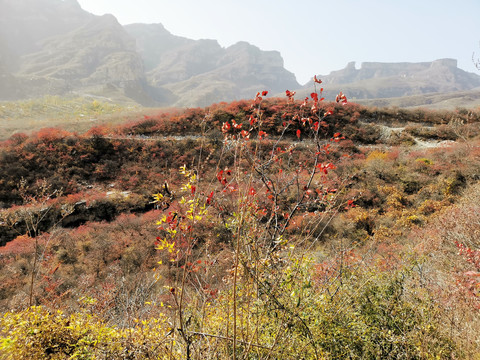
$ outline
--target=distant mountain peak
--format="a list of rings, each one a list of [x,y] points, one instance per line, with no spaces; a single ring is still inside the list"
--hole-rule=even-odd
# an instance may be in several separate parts
[[[18,91],[0,90],[0,94],[10,94],[22,97],[41,96],[45,94],[64,94],[71,92],[105,95],[114,92],[122,99],[128,98],[146,105],[195,106],[250,97],[260,90],[281,91],[286,87],[299,87],[294,75],[283,68],[283,59],[278,51],[263,51],[244,40],[226,48],[221,47],[217,40],[208,39],[194,40],[171,34],[162,24],[134,24],[122,26],[112,14],[96,16],[83,11],[77,0],[2,0],[8,8],[9,18],[0,16],[0,41],[4,36],[9,42],[0,45],[3,50],[0,63],[3,78],[9,77],[9,88],[14,83]],[[19,50],[15,53],[9,50],[14,44]]]
[[[328,75],[321,76],[322,80],[327,86],[328,91],[327,98],[333,98],[338,91],[344,92],[349,98],[357,100],[365,99],[388,98],[457,91],[467,91],[480,86],[480,75],[470,73],[458,68],[456,59],[445,58],[427,62],[401,62],[395,63],[365,62],[357,69],[354,62],[349,62],[344,69],[332,72]],[[304,87],[311,88],[311,82]]]
[[[123,27],[112,14],[96,16],[81,9],[77,0],[1,0],[0,17],[0,100],[42,96],[46,94],[64,95],[70,93],[96,95],[124,101],[134,101],[144,105],[177,106],[207,106],[214,102],[251,98],[257,91],[268,90],[273,94],[300,88],[294,74],[285,69],[283,58],[278,51],[265,51],[245,41],[240,41],[228,47],[222,47],[217,40],[207,39],[195,40],[171,34],[162,24],[131,24]],[[343,91],[352,99],[413,95],[425,93],[469,89],[480,86],[480,76],[459,70],[455,59],[440,59],[431,62],[417,63],[387,63],[365,62],[357,69],[355,62],[349,62],[345,68],[323,76],[327,92]]]
[[[431,62],[431,67],[438,66],[444,66],[453,68],[457,68],[458,66],[458,61],[455,59],[449,58],[445,58],[443,59],[439,59]]]

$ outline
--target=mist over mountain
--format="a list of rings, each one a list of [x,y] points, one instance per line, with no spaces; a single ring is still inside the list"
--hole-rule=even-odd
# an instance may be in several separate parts
[[[271,94],[279,94],[287,90],[302,89],[292,73],[286,70],[280,53],[276,51],[264,51],[246,42],[239,42],[224,49],[216,40],[193,40],[172,34],[160,24],[133,24],[122,27],[113,15],[96,16],[83,10],[76,0],[1,0],[0,8],[0,100],[13,100],[40,97],[46,95],[80,95],[97,96],[120,102],[133,102],[147,106],[206,106],[212,103],[253,97],[257,91],[269,90]],[[459,70],[454,59],[444,59],[426,63],[363,63],[360,69],[356,69],[355,63],[348,64],[346,68],[322,77],[328,91],[327,98],[333,98],[338,91],[343,91],[351,99],[385,98],[432,93],[470,90],[480,86],[480,76]],[[305,85],[304,93],[313,87],[310,83]]]
[[[294,74],[284,68],[283,59],[278,51],[264,51],[246,42],[239,42],[227,48],[221,47],[217,41],[205,39],[193,40],[173,35],[166,30],[161,24],[133,24],[124,26],[128,33],[136,40],[137,50],[144,62],[148,82],[152,89],[160,89],[168,102],[172,102],[178,106],[205,106],[214,102],[253,97],[259,89],[268,89],[273,92],[281,92],[288,88],[295,88],[300,86],[296,80]]]
[[[0,4],[1,8],[0,15],[0,33],[12,53],[16,56],[20,56],[41,50],[42,46],[41,41],[47,38],[61,34],[67,33],[85,24],[95,16],[83,10],[76,0],[66,0],[62,1],[56,0],[2,0]]]

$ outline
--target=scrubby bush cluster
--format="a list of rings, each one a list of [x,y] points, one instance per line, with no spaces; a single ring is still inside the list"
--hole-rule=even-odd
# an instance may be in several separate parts
[[[338,103],[324,104],[319,90],[300,102],[288,90],[286,99],[266,99],[267,92],[258,93],[255,99],[151,116],[122,126],[93,128],[83,136],[49,128],[30,136],[16,135],[1,145],[0,231],[6,245],[0,248],[0,303],[6,310],[0,323],[0,359],[126,358],[131,359],[303,358],[308,359],[397,359],[470,358],[479,351],[478,336],[474,335],[478,321],[478,223],[472,193],[476,194],[480,161],[476,111],[449,113],[367,108],[348,103],[341,93]],[[47,186],[59,192],[40,192]],[[457,142],[440,144],[444,139]]]

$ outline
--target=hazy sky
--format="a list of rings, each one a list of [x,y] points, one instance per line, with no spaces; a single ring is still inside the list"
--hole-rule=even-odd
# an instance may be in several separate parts
[[[441,58],[456,58],[461,69],[478,73],[472,62],[472,52],[480,58],[480,0],[300,0],[134,0],[78,0],[83,9],[98,15],[112,13],[122,24],[139,23],[162,23],[171,33],[193,39],[205,38],[218,40],[221,46],[227,47],[239,41],[247,41],[263,50],[279,50],[284,60],[286,68],[296,74],[298,81],[303,84],[315,74],[325,74],[345,67],[348,62],[356,60],[358,68],[364,61],[389,62],[411,62],[430,61]]]

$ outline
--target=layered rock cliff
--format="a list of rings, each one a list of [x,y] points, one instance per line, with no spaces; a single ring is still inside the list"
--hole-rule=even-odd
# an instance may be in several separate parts
[[[40,97],[47,94],[97,96],[117,102],[129,102],[149,106],[206,106],[215,102],[252,98],[258,91],[269,90],[271,94],[283,94],[286,89],[301,89],[293,73],[285,69],[282,57],[278,51],[264,51],[246,42],[240,42],[225,48],[215,40],[195,40],[173,35],[160,24],[144,24],[120,25],[113,15],[96,16],[83,10],[76,0],[0,0],[0,101]],[[469,90],[480,86],[480,76],[459,69],[454,59],[442,59],[431,62],[413,63],[363,63],[358,70],[353,61],[343,69],[321,77],[325,84],[325,97],[332,100],[339,91],[346,93],[349,99],[375,99]],[[312,88],[311,82],[302,91],[308,95]]]
[[[214,102],[253,97],[258,90],[282,91],[286,87],[294,88],[299,86],[293,74],[284,69],[282,58],[278,52],[266,52],[244,42],[225,48],[221,47],[216,40],[192,40],[173,35],[160,24],[135,24],[123,27],[112,15],[96,16],[83,11],[76,0],[3,0],[0,5],[0,100],[11,100],[42,96],[47,94],[66,95],[73,93],[77,95],[87,94],[110,98],[114,101],[133,101],[143,105],[160,106],[204,106]]]
[[[355,62],[349,63],[344,69],[332,72],[328,75],[320,76],[329,92],[331,99],[337,91],[342,91],[354,99],[363,99],[386,98],[436,93],[441,93],[470,90],[480,86],[480,76],[457,68],[457,61],[453,59],[441,59],[430,62],[410,63],[386,63],[370,62],[362,63],[358,70],[355,66]],[[312,83],[305,85],[311,87]]]

